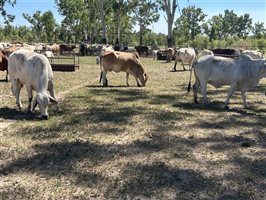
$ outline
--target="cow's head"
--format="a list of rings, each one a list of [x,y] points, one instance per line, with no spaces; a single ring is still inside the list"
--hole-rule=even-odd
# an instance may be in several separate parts
[[[139,76],[140,83],[141,81],[142,86],[145,86],[148,79],[148,77],[146,73],[142,74]]]
[[[39,110],[40,110],[42,119],[48,119],[49,115],[48,114],[48,104],[51,103],[56,103],[56,104],[58,103],[57,100],[49,95],[48,94],[47,92],[43,93],[36,93],[38,94],[34,97],[33,101],[33,105],[32,112],[36,107],[38,104]]]

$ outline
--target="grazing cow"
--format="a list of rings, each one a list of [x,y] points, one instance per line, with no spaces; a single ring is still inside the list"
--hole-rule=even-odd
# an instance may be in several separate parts
[[[6,71],[6,79],[4,80],[8,81],[8,57],[4,51],[2,50],[0,50],[0,71]]]
[[[182,62],[183,69],[184,71],[186,70],[184,64],[184,63],[188,63],[189,65],[189,71],[192,66],[192,65],[196,59],[196,54],[194,49],[192,48],[181,48],[176,52],[175,59],[175,63],[173,68],[172,71],[176,71],[176,66],[178,61],[181,60]]]
[[[241,92],[243,103],[245,108],[247,108],[246,98],[245,93],[250,89],[258,84],[261,78],[266,77],[266,65],[265,60],[256,60],[247,55],[241,55],[238,59],[224,58],[225,57],[207,55],[201,58],[193,65],[194,69],[195,79],[195,83],[193,86],[194,96],[194,100],[197,104],[197,95],[198,89],[200,86],[203,97],[205,104],[208,104],[206,96],[206,92],[207,82],[217,88],[221,87],[225,85],[230,85],[227,97],[225,103],[225,107],[228,108],[229,101],[231,97],[236,90],[240,90]],[[188,92],[190,88],[190,82],[189,85]],[[191,76],[190,79],[191,82]]]
[[[48,119],[48,106],[49,102],[58,104],[56,99],[55,99],[53,79],[53,75],[51,66],[48,60],[44,55],[29,51],[25,50],[17,50],[11,54],[9,58],[8,69],[12,85],[11,89],[13,93],[16,98],[16,103],[19,109],[22,107],[20,97],[20,91],[25,83],[28,95],[28,112],[33,111],[38,104],[42,119]],[[36,91],[37,95],[33,98],[32,90]],[[50,93],[50,96],[47,91],[47,89]],[[32,107],[31,104],[32,100],[33,102]]]
[[[246,50],[242,51],[242,54],[244,54],[248,55],[254,59],[263,59],[263,54],[260,52],[253,50]]]
[[[126,72],[126,80],[128,86],[128,80],[129,74],[130,74],[135,77],[136,83],[137,81],[137,86],[145,86],[148,77],[147,76],[145,72],[139,59],[139,55],[135,52],[131,53],[124,52],[110,51],[105,51],[100,57],[100,64],[102,72],[101,73],[101,77],[103,81],[103,86],[107,86],[108,82],[106,76],[107,72],[110,71],[118,72],[122,71]],[[139,82],[140,80],[141,84]]]

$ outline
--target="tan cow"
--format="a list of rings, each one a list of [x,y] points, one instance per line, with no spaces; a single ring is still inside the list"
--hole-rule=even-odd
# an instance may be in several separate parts
[[[128,80],[129,74],[130,74],[135,77],[136,83],[137,81],[137,86],[145,86],[148,77],[147,76],[139,59],[139,55],[136,53],[130,53],[115,51],[107,51],[100,55],[100,65],[102,70],[101,74],[101,78],[103,83],[103,86],[107,86],[108,82],[106,76],[108,71],[120,72],[121,71],[126,72],[126,80],[128,86]]]
[[[52,44],[54,45],[48,46],[47,45],[46,50],[52,51],[53,55],[58,56],[59,56],[60,50],[60,46],[56,44]]]

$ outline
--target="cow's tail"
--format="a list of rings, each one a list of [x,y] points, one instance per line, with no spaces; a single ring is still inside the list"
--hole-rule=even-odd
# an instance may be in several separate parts
[[[189,93],[191,89],[191,81],[193,69],[195,68],[195,64],[197,63],[197,58],[194,63],[192,65],[190,73],[189,83],[187,89],[187,93]],[[194,71],[194,73],[195,73],[195,72]]]

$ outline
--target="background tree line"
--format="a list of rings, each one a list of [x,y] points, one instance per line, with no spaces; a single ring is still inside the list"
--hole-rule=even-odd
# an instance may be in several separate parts
[[[89,43],[108,43],[113,44],[117,43],[131,46],[138,45],[151,45],[156,42],[159,46],[191,46],[199,48],[226,47],[235,45],[244,46],[249,46],[262,49],[266,48],[266,31],[263,23],[258,22],[254,23],[252,19],[248,13],[239,16],[232,10],[225,10],[224,13],[213,16],[207,20],[207,14],[203,13],[202,9],[194,6],[189,6],[182,9],[179,7],[178,0],[145,0],[141,1],[135,0],[55,0],[55,4],[59,12],[63,17],[61,24],[57,24],[52,11],[42,12],[37,10],[32,16],[23,12],[23,16],[31,25],[30,27],[24,26],[11,26],[15,16],[5,12],[4,5],[7,3],[13,5],[17,2],[14,0],[2,0],[0,3],[0,11],[5,22],[0,26],[0,41],[21,41],[30,43],[35,42],[62,43],[60,42],[73,43],[78,43],[85,41]],[[159,14],[160,10],[165,13],[165,18],[168,25],[168,35],[154,33],[149,27],[159,20]],[[178,17],[174,21],[176,10],[179,12]]]

